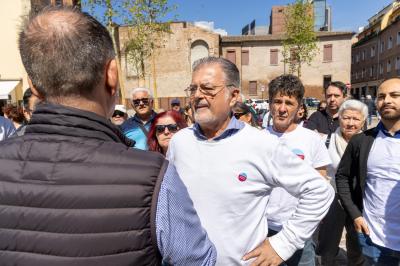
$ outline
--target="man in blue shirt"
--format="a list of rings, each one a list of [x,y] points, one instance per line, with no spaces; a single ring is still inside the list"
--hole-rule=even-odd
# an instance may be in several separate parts
[[[135,141],[135,147],[142,150],[148,150],[147,141],[147,136],[151,125],[154,118],[156,114],[153,110],[153,98],[150,91],[145,88],[136,88],[131,91],[132,102],[131,103],[134,110],[136,112],[134,116],[130,118],[121,125],[121,128],[125,136],[134,141]]]

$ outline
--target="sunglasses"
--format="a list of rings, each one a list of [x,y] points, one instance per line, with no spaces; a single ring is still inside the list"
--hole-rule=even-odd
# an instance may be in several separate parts
[[[126,114],[125,113],[120,111],[114,111],[113,115],[111,116],[114,117],[118,116],[122,117]]]
[[[132,100],[133,105],[135,106],[139,106],[142,101],[143,105],[149,105],[150,100],[148,99],[150,98],[141,98],[143,99],[138,99]]]
[[[170,124],[166,125],[156,125],[155,128],[157,133],[164,133],[166,128],[167,128],[170,133],[174,133],[178,131],[178,125],[176,124]]]
[[[237,119],[239,120],[241,116],[248,114],[246,113],[234,113],[233,116]]]

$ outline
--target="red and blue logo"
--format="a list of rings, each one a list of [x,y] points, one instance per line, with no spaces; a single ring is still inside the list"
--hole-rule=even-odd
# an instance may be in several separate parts
[[[299,149],[295,148],[297,149],[294,149],[291,151],[301,159],[303,160],[305,159],[305,155],[303,151]]]
[[[238,176],[238,180],[241,182],[243,182],[247,180],[247,174],[245,173],[240,173]]]

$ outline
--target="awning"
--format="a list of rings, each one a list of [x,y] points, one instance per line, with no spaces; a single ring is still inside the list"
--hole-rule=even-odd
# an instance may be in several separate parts
[[[16,87],[19,83],[21,81],[1,81],[0,79],[0,100],[7,100],[9,99],[9,95]]]

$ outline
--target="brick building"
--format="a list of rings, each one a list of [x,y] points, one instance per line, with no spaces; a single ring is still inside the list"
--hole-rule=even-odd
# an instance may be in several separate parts
[[[362,98],[369,94],[374,97],[376,96],[376,89],[383,80],[392,77],[396,77],[400,76],[400,1],[396,1],[386,7],[369,19],[369,25],[362,30],[357,36],[357,40],[352,47],[352,61],[351,76],[352,88],[351,93],[356,98]]]
[[[227,36],[221,38],[221,55],[235,63],[238,67],[240,72],[242,84],[242,91],[245,96],[252,98],[263,98],[267,97],[266,89],[270,81],[276,77],[284,73],[288,73],[289,66],[285,65],[282,54],[283,48],[282,43],[283,35],[250,36]],[[306,96],[310,96],[318,98],[323,98],[323,87],[326,87],[329,82],[335,80],[340,80],[346,83],[350,81],[350,66],[351,40],[353,33],[349,32],[317,32],[319,52],[312,62],[310,66],[304,64],[302,67],[302,80],[306,88]]]
[[[245,96],[251,98],[267,98],[266,89],[270,80],[288,71],[288,67],[283,63],[282,50],[282,35],[259,35],[225,36],[221,37],[217,34],[195,26],[186,22],[171,23],[171,34],[164,36],[163,47],[156,52],[155,59],[156,72],[154,76],[151,67],[151,58],[146,63],[146,76],[144,81],[140,81],[134,71],[130,66],[123,52],[125,44],[129,35],[129,27],[119,27],[118,43],[120,43],[122,76],[127,93],[125,97],[129,98],[129,89],[140,86],[144,86],[153,89],[155,75],[159,100],[159,106],[164,109],[168,109],[170,101],[175,98],[179,98],[183,103],[187,102],[184,91],[191,81],[191,66],[195,60],[209,55],[225,57],[236,64],[240,72],[242,83],[242,91]],[[317,32],[319,52],[310,66],[303,65],[302,72],[302,80],[306,87],[306,95],[319,98],[323,98],[323,87],[332,80],[340,80],[346,83],[350,81],[351,40],[353,33],[349,32]]]
[[[154,90],[154,79],[156,79],[156,83],[159,101],[159,106],[164,109],[169,109],[170,101],[175,98],[179,98],[183,104],[187,101],[184,90],[190,84],[192,67],[193,62],[203,57],[210,56],[220,56],[220,35],[186,22],[175,22],[170,25],[171,34],[166,34],[162,41],[162,48],[157,50],[154,57],[155,69],[155,75],[151,66],[152,58],[145,62],[145,70],[146,74],[145,79],[140,81],[135,71],[129,63],[124,51],[126,42],[129,38],[130,32],[129,26],[118,27],[118,43],[120,43],[120,52],[121,56],[120,60],[124,85],[126,92],[126,96],[129,100],[129,90],[136,87],[146,87]]]

